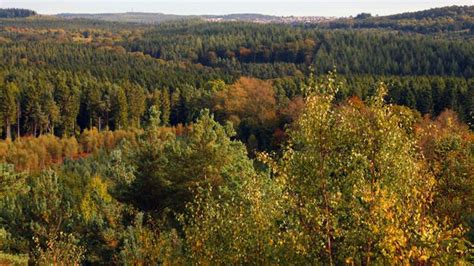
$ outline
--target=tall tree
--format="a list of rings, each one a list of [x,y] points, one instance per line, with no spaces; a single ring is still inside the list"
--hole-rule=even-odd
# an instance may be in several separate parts
[[[169,125],[170,120],[171,108],[170,97],[169,90],[167,89],[163,89],[163,90],[160,96],[161,96],[160,101],[161,99],[161,121],[163,125]]]
[[[384,105],[385,87],[381,86],[376,96],[369,101],[368,106],[356,102],[341,106],[334,103],[335,94],[338,88],[334,77],[330,77],[326,83],[316,87],[307,99],[304,111],[290,132],[290,139],[279,165],[274,170],[279,182],[286,185],[286,197],[288,204],[288,211],[286,220],[288,237],[308,261],[315,259],[330,265],[346,263],[356,264],[445,262],[462,258],[440,243],[451,240],[451,245],[460,247],[453,235],[460,235],[459,230],[443,226],[429,213],[437,180],[423,167],[424,163],[416,153],[416,143],[411,133],[401,126],[407,116],[398,116],[391,106]]]
[[[15,82],[8,82],[5,84],[0,86],[0,116],[1,114],[3,124],[5,128],[6,139],[12,139],[11,129],[13,123],[14,124],[16,120],[18,112],[18,101],[19,89]]]
[[[113,112],[114,112],[113,116],[114,124],[115,129],[126,129],[128,126],[129,108],[126,94],[123,88],[119,86],[114,86],[113,97],[113,108],[114,108]]]
[[[144,88],[136,84],[132,84],[126,81],[122,86],[124,87],[127,100],[128,108],[129,121],[131,122],[131,127],[139,128],[141,123],[141,119],[145,110],[145,103],[146,97]]]
[[[77,80],[73,80],[72,77],[68,77],[65,75],[59,77],[56,81],[55,88],[55,98],[60,110],[61,122],[60,126],[63,136],[70,136],[75,134],[76,126],[76,122],[79,111],[80,105],[80,89]]]

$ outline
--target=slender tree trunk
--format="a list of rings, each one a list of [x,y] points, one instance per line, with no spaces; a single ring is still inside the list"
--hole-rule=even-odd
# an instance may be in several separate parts
[[[17,137],[16,135],[17,140],[20,140],[21,136],[20,131],[20,125],[21,109],[20,104],[18,101],[17,108]]]
[[[106,130],[109,130],[109,113],[107,110],[106,115],[106,122],[105,120],[106,126]]]
[[[7,140],[11,140],[12,139],[11,136],[11,125],[9,120],[8,119],[5,121],[6,133],[6,138]]]
[[[329,265],[334,265],[333,261],[332,248],[331,234],[330,215],[330,211],[329,206],[328,197],[326,192],[324,192],[325,207],[326,215],[326,220],[327,218],[326,224],[327,244],[328,253],[329,257]]]
[[[326,154],[326,148],[323,141],[324,137],[322,134],[322,130],[319,130],[319,138],[320,142],[319,147],[319,151],[321,159],[321,165],[319,169],[319,174],[320,178],[326,178],[323,188],[324,207],[326,216],[326,225],[327,245],[327,250],[329,258],[329,264],[332,266],[334,265],[333,259],[332,248],[332,243],[331,236],[332,238],[331,229],[331,213],[330,206],[329,197],[327,193],[327,188],[329,181],[329,177],[324,175],[324,171]]]

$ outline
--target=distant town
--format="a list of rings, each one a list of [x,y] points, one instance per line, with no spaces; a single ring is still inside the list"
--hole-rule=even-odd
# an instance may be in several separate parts
[[[330,21],[337,19],[337,17],[310,16],[257,16],[241,17],[237,16],[234,18],[229,18],[229,16],[204,16],[203,19],[210,22],[220,22],[241,21],[245,21],[257,23],[282,23],[286,24],[303,23],[318,23]]]
[[[157,13],[131,12],[124,13],[115,13],[93,14],[78,14],[68,13],[58,14],[57,16],[64,18],[81,18],[102,20],[111,21],[131,22],[140,23],[149,23],[154,24],[167,21],[189,19],[200,19],[211,22],[230,22],[241,21],[267,24],[271,23],[290,24],[313,23],[318,23],[336,20],[338,17],[308,16],[277,16],[248,13],[236,14],[220,15],[180,15]]]

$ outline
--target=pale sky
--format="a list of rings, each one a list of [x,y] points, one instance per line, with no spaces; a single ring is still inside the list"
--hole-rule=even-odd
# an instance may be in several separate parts
[[[452,5],[474,5],[474,0],[461,0],[457,1],[437,0],[432,1],[420,0],[359,0],[355,1],[343,0],[280,0],[276,1],[266,0],[200,0],[140,0],[136,1],[126,0],[113,1],[109,0],[0,0],[0,8],[7,8],[12,7],[33,9],[41,14],[74,13],[96,13],[139,12],[157,12],[170,14],[189,15],[216,14],[249,13],[259,13],[271,15],[280,15],[287,16],[292,15],[301,16],[305,15],[312,16],[346,16],[355,15],[362,12],[368,12],[374,15],[385,15]]]

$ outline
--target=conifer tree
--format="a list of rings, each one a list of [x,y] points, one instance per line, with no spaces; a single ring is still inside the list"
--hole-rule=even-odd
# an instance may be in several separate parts
[[[148,106],[155,106],[158,110],[160,114],[160,123],[165,126],[169,125],[171,108],[170,103],[170,99],[169,90],[167,89],[156,89],[153,93],[151,97],[151,102]]]
[[[5,135],[6,139],[12,139],[11,129],[12,125],[16,122],[18,111],[17,109],[19,89],[17,85],[13,82],[9,82],[2,85],[0,83],[0,113],[3,124],[5,128]]]
[[[123,88],[118,86],[115,86],[114,91],[113,108],[114,106],[114,123],[115,129],[127,129],[128,125],[128,121],[129,114],[127,98],[125,92]]]
[[[60,120],[61,122],[60,127],[64,136],[70,136],[75,134],[76,126],[76,122],[79,111],[80,105],[80,90],[76,80],[71,80],[72,78],[65,75],[60,77],[59,77],[55,85],[55,99],[60,111]]]

